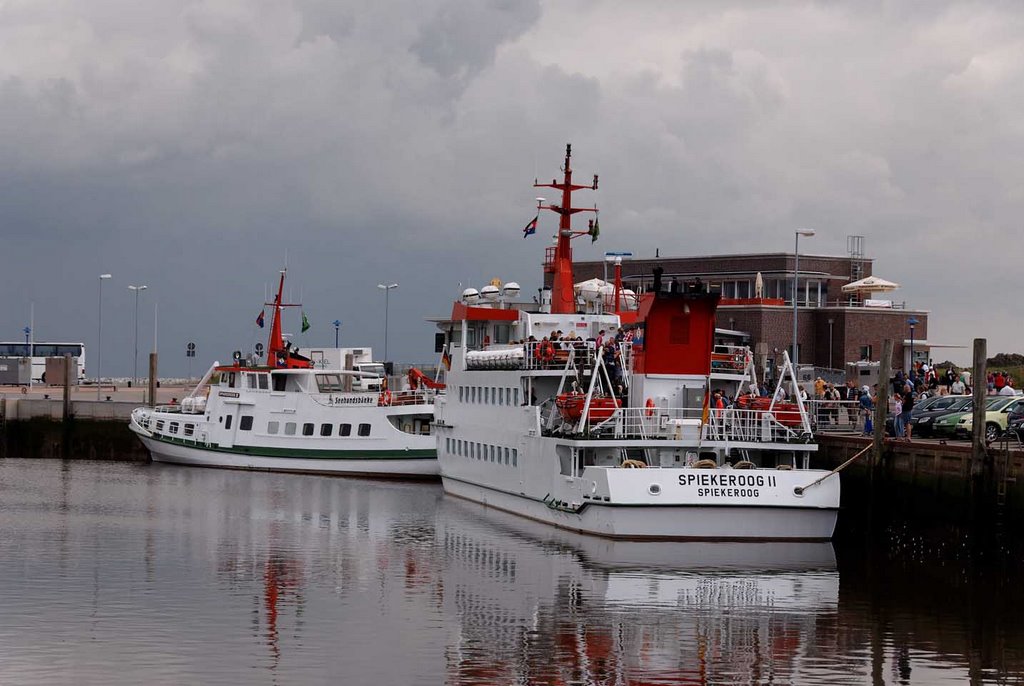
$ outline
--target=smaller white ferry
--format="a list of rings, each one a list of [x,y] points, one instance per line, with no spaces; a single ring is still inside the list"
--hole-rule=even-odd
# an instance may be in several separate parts
[[[446,337],[451,362],[445,395],[437,404],[436,431],[443,487],[447,493],[569,530],[621,539],[826,540],[832,536],[839,506],[839,475],[811,467],[811,456],[818,449],[787,358],[785,366],[794,403],[782,402],[780,389],[766,398],[749,390],[756,377],[748,348],[716,349],[713,343],[718,296],[700,282],[664,284],[660,268],[653,273],[653,288],[636,299],[624,298],[619,267],[609,309],[592,308],[574,284],[570,240],[582,236],[598,237],[596,220],[588,230],[574,231],[569,224],[573,213],[596,210],[572,206],[572,192],[598,186],[573,184],[568,146],[561,181],[534,185],[558,190],[561,202],[538,206],[560,215],[556,246],[548,247],[544,266],[551,283],[536,305],[510,304],[503,300],[480,301],[481,292],[469,288],[447,318],[436,320]]]
[[[265,365],[253,365],[237,352],[231,365],[214,363],[198,385],[179,405],[135,408],[129,425],[150,452],[154,461],[206,466],[277,471],[413,478],[437,477],[436,441],[431,432],[435,396],[443,386],[414,369],[410,374],[410,390],[352,390],[362,371],[318,368],[283,341],[281,323],[282,297],[285,274],[282,270],[278,293],[272,305],[273,314]]]

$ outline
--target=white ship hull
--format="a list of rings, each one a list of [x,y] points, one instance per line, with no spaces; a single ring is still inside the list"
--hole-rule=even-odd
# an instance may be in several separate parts
[[[615,539],[644,540],[787,541],[827,541],[833,536],[838,508],[792,505],[771,506],[727,501],[713,505],[682,499],[677,502],[660,504],[585,502],[577,513],[552,508],[544,501],[448,477],[441,476],[446,493],[504,511],[570,531]],[[802,484],[814,479],[815,473],[809,470],[799,472]],[[671,470],[649,470],[655,472]]]
[[[438,474],[438,465],[433,451],[407,450],[402,452],[421,455],[414,457],[402,457],[394,451],[383,451],[379,454],[367,453],[334,457],[323,457],[307,458],[295,456],[275,456],[252,454],[170,443],[140,434],[140,439],[149,451],[154,461],[196,466],[300,473],[403,478],[436,478]]]

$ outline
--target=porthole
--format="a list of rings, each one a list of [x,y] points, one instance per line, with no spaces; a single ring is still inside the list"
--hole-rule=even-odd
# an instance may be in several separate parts
[[[648,490],[651,495],[660,495],[661,491],[661,486],[658,484],[651,484],[648,488]]]

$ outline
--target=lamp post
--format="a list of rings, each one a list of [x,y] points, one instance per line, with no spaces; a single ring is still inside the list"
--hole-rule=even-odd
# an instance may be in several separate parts
[[[339,334],[341,323],[341,321],[337,319],[333,321],[333,325],[336,331],[335,342],[335,348],[339,348]]]
[[[799,266],[799,240],[800,236],[811,237],[815,235],[815,231],[811,229],[797,229],[795,232],[795,256],[793,286],[793,327],[792,350],[792,362],[795,373],[798,365],[798,288]]]
[[[910,328],[910,339],[911,343],[910,348],[910,359],[909,366],[910,368],[909,375],[912,382],[916,383],[916,379],[914,357],[914,342],[915,326],[920,322],[914,317],[912,316],[907,320]]]
[[[135,292],[134,324],[134,353],[133,376],[133,385],[137,386],[138,382],[137,369],[138,343],[138,317],[139,295],[142,291],[148,289],[147,285],[136,286],[129,284],[128,289]]]
[[[104,280],[111,279],[112,275],[108,273],[99,275],[98,320],[97,360],[97,372],[96,376],[97,396],[97,401],[100,401],[101,387],[101,381],[102,337],[102,285]]]
[[[394,283],[386,285],[384,284],[378,284],[377,287],[385,291],[385,332],[384,341],[385,345],[384,356],[384,362],[388,361],[388,318],[389,296],[390,290],[397,288],[400,284]]]

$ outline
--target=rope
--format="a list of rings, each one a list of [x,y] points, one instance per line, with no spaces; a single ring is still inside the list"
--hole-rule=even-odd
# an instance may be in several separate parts
[[[826,479],[842,470],[871,449],[874,445],[868,445],[838,467],[807,485],[802,487],[798,486],[794,488],[794,493],[799,496],[803,494],[807,489],[820,483]]]

